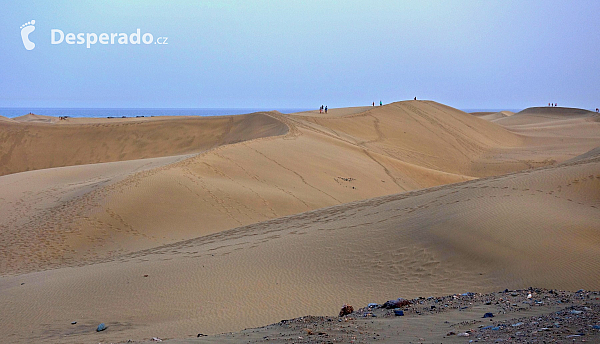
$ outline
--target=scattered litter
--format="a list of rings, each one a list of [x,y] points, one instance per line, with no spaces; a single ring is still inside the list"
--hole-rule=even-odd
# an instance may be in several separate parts
[[[391,309],[403,307],[410,305],[411,303],[410,301],[402,298],[399,298],[395,300],[390,300],[385,302],[382,307],[382,308]]]
[[[96,330],[98,332],[103,331],[107,329],[107,327],[104,323],[100,323],[102,324],[99,324]]]

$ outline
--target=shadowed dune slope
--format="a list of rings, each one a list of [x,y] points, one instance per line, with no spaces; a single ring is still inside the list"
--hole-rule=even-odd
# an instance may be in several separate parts
[[[60,122],[54,117],[31,115],[17,117],[14,122],[0,121],[0,175],[56,167],[150,158],[186,154],[201,151],[221,145],[249,140],[261,137],[285,134],[288,129],[283,123],[263,113],[245,115],[214,117],[158,118],[131,119],[127,120],[118,119],[98,121],[88,120],[81,124],[72,124],[82,122],[75,119]]]
[[[309,314],[335,314],[343,303],[362,305],[399,296],[408,298],[470,291],[479,292],[535,286],[563,289],[597,289],[600,276],[600,157],[595,153],[584,160],[522,172],[361,201],[276,219],[118,257],[114,261],[75,268],[65,268],[0,279],[0,314],[13,314],[3,322],[3,330],[12,335],[6,340],[21,341],[25,338],[50,341],[112,341],[152,337],[169,338],[237,330]],[[94,326],[104,320],[111,330],[99,334],[83,329]],[[76,319],[82,330],[78,332],[68,323]]]

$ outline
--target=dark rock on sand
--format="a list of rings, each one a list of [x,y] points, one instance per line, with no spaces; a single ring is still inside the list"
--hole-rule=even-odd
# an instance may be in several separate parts
[[[351,305],[347,305],[345,304],[340,311],[339,315],[340,317],[351,314],[354,310],[352,306]]]

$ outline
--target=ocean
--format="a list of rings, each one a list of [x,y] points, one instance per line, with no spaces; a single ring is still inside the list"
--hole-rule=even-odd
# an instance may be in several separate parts
[[[313,110],[317,109],[301,108],[268,109],[266,108],[0,108],[0,116],[11,118],[22,116],[31,112],[37,115],[43,115],[56,117],[60,116],[94,118],[119,117],[154,116],[216,116],[246,114],[256,112],[276,110],[285,114]],[[515,112],[522,111],[519,109],[463,109],[461,110],[468,113],[475,112],[497,112],[505,110]]]
[[[130,117],[143,116],[147,117],[154,116],[218,116],[244,114],[256,112],[276,110],[283,113],[290,113],[313,110],[317,109],[297,108],[276,109],[254,108],[0,108],[0,115],[5,117],[12,118],[22,116],[31,113],[38,115],[52,116],[56,117],[60,116],[94,118],[117,117]]]

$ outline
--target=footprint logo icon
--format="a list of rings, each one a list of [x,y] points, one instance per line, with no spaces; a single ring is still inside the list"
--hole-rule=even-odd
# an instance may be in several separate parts
[[[31,20],[31,21],[24,24],[20,27],[21,31],[21,35],[24,46],[27,50],[31,50],[35,48],[35,43],[31,42],[29,39],[29,34],[35,30],[35,20]]]

